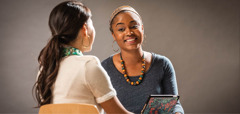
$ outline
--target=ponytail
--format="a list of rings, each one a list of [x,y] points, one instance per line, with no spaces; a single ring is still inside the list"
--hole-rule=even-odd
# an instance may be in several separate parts
[[[51,88],[53,85],[57,77],[59,69],[61,58],[62,60],[62,51],[63,45],[69,45],[69,43],[73,42],[77,38],[79,31],[91,16],[91,12],[90,9],[83,5],[81,2],[69,0],[70,1],[65,1],[59,4],[55,7],[53,9],[50,14],[49,19],[48,25],[49,25],[51,32],[53,36],[47,44],[41,51],[38,58],[39,66],[39,73],[38,78],[36,82],[33,87],[33,92],[35,95],[39,107],[43,105],[48,104],[52,102],[52,93]]]
[[[38,107],[42,106],[42,105],[51,103],[52,95],[51,87],[52,87],[56,79],[58,73],[59,67],[60,62],[62,57],[61,48],[62,47],[59,40],[59,35],[54,35],[44,48],[41,51],[38,58],[39,65],[39,69],[40,73],[39,73],[37,81],[34,86],[36,87],[34,91],[35,93],[38,104]]]

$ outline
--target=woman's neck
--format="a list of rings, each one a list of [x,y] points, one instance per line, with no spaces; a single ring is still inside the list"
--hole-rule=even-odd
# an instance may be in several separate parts
[[[82,52],[85,52],[85,50],[84,50],[79,42],[73,41],[74,42],[70,42],[67,46],[70,46],[78,49]]]
[[[125,62],[125,63],[130,64],[135,64],[141,62],[142,62],[142,58],[143,54],[144,53],[142,49],[140,47],[140,49],[132,51],[127,51],[121,50],[121,54],[122,58]]]

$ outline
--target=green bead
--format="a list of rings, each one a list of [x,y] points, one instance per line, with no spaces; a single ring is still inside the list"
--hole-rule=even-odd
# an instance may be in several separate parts
[[[141,81],[139,78],[138,80],[134,82],[128,81],[126,80],[129,80],[129,76],[124,77],[128,84],[129,83],[131,86],[133,83],[133,86],[136,86],[141,83],[141,82],[144,76],[145,66],[144,52],[142,58],[142,63],[143,65],[142,66],[143,70],[141,70],[141,74],[143,75],[140,75],[141,79]],[[128,75],[126,73],[126,68],[123,66],[125,66],[124,62],[125,63],[122,58],[121,53],[120,54],[121,63],[123,72],[124,75]]]

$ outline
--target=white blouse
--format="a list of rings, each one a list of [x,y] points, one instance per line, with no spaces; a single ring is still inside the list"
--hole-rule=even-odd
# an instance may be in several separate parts
[[[102,103],[116,96],[116,92],[112,85],[110,81],[110,79],[106,71],[102,67],[98,58],[94,56],[81,56],[74,55],[70,56],[64,57],[60,64],[59,71],[55,82],[52,88],[52,92],[53,96],[52,102],[53,104],[62,103],[83,103],[96,105],[100,113],[104,113],[103,109],[102,108],[99,103]]]

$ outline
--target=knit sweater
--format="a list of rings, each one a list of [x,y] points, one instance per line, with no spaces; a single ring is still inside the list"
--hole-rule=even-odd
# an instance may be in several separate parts
[[[135,86],[133,86],[126,82],[124,77],[122,73],[117,70],[113,62],[113,55],[106,59],[102,62],[102,65],[107,72],[110,77],[111,82],[113,86],[117,92],[117,96],[125,108],[130,111],[136,113],[140,113],[150,94],[165,94],[178,95],[177,83],[175,73],[173,66],[171,62],[167,57],[153,53],[152,54],[152,60],[151,64],[149,68],[145,73],[144,77],[142,81],[139,85]],[[184,111],[180,103],[179,101],[175,107],[174,112],[180,112],[184,114]],[[131,76],[128,78],[132,81],[137,81],[140,76]]]

